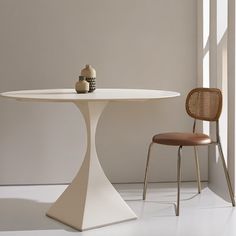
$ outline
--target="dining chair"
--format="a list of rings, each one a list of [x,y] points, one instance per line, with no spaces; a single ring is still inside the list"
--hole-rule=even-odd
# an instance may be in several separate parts
[[[194,118],[193,129],[193,133],[187,133],[173,132],[157,134],[152,137],[152,141],[149,146],[147,159],[146,164],[144,183],[143,192],[143,200],[147,199],[146,198],[149,163],[150,162],[151,150],[153,144],[158,144],[174,146],[178,146],[177,173],[177,199],[176,216],[179,216],[180,195],[181,173],[181,164],[182,148],[185,146],[192,146],[194,149],[195,162],[196,168],[196,172],[198,188],[198,193],[201,193],[201,188],[200,173],[198,155],[197,150],[197,146],[200,146],[214,144],[218,146],[219,154],[220,154],[224,171],[232,204],[232,206],[235,206],[234,194],[233,191],[225,161],[222,148],[219,131],[219,118],[221,114],[222,108],[222,94],[220,90],[216,88],[196,88],[191,90],[187,96],[185,106],[187,113],[190,117]],[[196,120],[215,122],[216,134],[215,140],[209,136],[205,134],[196,132]]]

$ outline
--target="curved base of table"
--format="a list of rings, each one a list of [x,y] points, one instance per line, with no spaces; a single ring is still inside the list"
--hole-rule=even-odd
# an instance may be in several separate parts
[[[89,103],[77,104],[80,109],[85,119],[88,136],[87,134],[88,145],[86,155],[81,167],[77,175],[72,182],[58,199],[47,212],[47,216],[51,217],[76,229],[81,231],[94,228],[100,227],[111,224],[129,220],[136,219],[137,217],[108,180],[103,171],[98,159],[95,146],[95,133],[98,120],[107,102],[92,103],[88,102]]]

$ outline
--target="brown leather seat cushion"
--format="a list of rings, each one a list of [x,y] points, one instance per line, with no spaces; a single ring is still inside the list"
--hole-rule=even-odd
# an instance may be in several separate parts
[[[153,136],[153,142],[155,143],[167,145],[180,146],[189,146],[206,145],[211,143],[211,140],[209,136],[205,134],[199,133],[163,133]]]

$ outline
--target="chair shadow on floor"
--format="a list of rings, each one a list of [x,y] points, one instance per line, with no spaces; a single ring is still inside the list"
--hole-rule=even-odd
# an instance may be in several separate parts
[[[70,227],[56,221],[46,216],[46,212],[50,207],[52,203],[40,202],[27,199],[7,198],[0,198],[0,207],[1,211],[0,216],[0,231],[13,231],[48,230],[64,230],[72,232],[76,231]]]

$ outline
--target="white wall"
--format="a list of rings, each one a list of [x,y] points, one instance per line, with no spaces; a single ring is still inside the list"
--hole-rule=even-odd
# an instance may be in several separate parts
[[[236,115],[236,99],[235,95],[236,91],[235,77],[236,59],[235,49],[236,43],[236,38],[235,36],[236,32],[235,28],[236,28],[235,14],[236,10],[235,0],[229,0],[228,3],[228,142],[229,140],[228,147],[228,164],[229,172],[231,179],[233,187],[235,194],[236,188],[236,168],[235,164],[236,164],[235,160],[236,150],[236,123],[235,125],[236,119],[235,120]]]
[[[198,46],[200,50],[198,52],[199,65],[198,72],[202,74],[202,81],[198,81],[206,86],[217,87],[221,89],[223,93],[223,107],[220,122],[220,133],[225,159],[228,165],[228,168],[231,175],[232,183],[234,183],[233,177],[234,167],[234,157],[233,151],[235,147],[234,142],[234,138],[232,134],[234,129],[234,111],[232,95],[231,91],[234,86],[234,69],[232,66],[232,58],[234,54],[232,45],[232,36],[233,38],[232,29],[228,20],[228,8],[231,12],[234,9],[232,4],[234,0],[230,1],[223,0],[200,0],[198,6],[198,24],[203,27],[198,27]],[[209,149],[209,163],[208,165],[209,169],[208,173],[209,187],[216,193],[227,200],[230,200],[221,160],[219,156],[218,150],[215,145],[211,145]],[[214,138],[215,132],[215,125],[213,124],[210,131],[211,134]],[[203,50],[201,51],[201,42],[204,41]],[[234,19],[230,18],[231,24],[234,23]],[[205,60],[209,55],[209,59]]]
[[[162,89],[178,91],[183,95],[178,98],[149,103],[118,103],[108,106],[100,120],[97,132],[97,149],[105,171],[112,182],[142,181],[147,149],[152,135],[157,132],[175,130],[179,131],[191,130],[192,121],[186,115],[184,109],[185,96],[190,89],[196,86],[197,62],[197,0],[119,0],[82,0],[0,0],[0,91],[28,89],[73,87],[82,67],[89,62],[97,69],[97,87]],[[29,183],[57,183],[70,181],[81,163],[85,149],[84,137],[85,133],[83,120],[79,111],[72,104],[26,103],[0,99],[0,134],[0,184]],[[159,162],[153,159],[150,178],[153,181],[176,180],[176,148],[159,147],[154,149],[154,155],[159,154]],[[183,179],[188,180],[194,179],[192,151],[186,147],[183,164]],[[207,179],[207,159],[201,156],[202,179]]]
[[[227,111],[227,81],[227,34],[228,26],[227,22],[228,18],[228,1],[222,0],[215,1],[211,1],[211,22],[210,29],[211,27],[210,54],[210,59],[212,62],[210,65],[211,76],[210,79],[210,83],[212,87],[217,87],[221,89],[223,94],[223,106],[222,113],[220,119],[220,132],[225,160],[227,161]],[[224,198],[229,199],[229,193],[228,195],[227,185],[224,174],[222,164],[217,147],[213,145],[212,146],[209,153],[209,185],[211,189]]]

